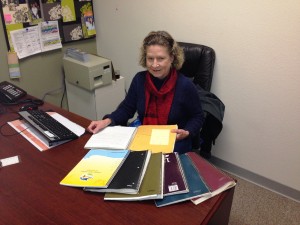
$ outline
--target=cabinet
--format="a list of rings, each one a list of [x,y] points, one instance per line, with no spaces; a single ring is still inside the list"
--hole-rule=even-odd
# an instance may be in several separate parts
[[[70,83],[66,80],[66,87],[68,103],[69,111],[77,114],[89,119],[94,120],[98,120],[102,119],[104,115],[108,114],[115,110],[124,98],[125,96],[125,78],[121,76],[118,80],[113,80],[111,84],[97,88],[93,90],[87,90],[77,86]]]

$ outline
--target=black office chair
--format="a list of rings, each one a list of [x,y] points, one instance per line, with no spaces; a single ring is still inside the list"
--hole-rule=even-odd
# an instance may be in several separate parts
[[[212,80],[215,61],[215,51],[210,47],[198,44],[188,43],[182,42],[178,42],[179,46],[183,48],[184,53],[185,57],[185,61],[180,71],[182,73],[192,79],[194,83],[200,85],[200,87],[207,91],[210,91],[211,87]]]
[[[211,97],[215,98],[212,100],[218,100],[219,109],[224,113],[225,107],[224,105],[214,94],[210,93],[211,86],[213,77],[214,66],[215,62],[215,51],[211,48],[207,46],[198,44],[188,43],[182,42],[178,42],[179,46],[183,48],[184,53],[185,57],[185,61],[180,71],[182,73],[186,76],[192,79],[196,86],[198,86],[198,90],[202,103],[202,107],[204,111],[205,117],[205,121],[201,130],[197,136],[193,138],[192,146],[194,151],[200,151],[199,154],[206,158],[210,158],[211,154],[211,148],[216,138],[222,129],[222,123],[220,121],[223,117],[222,112],[220,117],[218,121],[211,113],[206,110],[207,103],[211,105],[210,99]]]

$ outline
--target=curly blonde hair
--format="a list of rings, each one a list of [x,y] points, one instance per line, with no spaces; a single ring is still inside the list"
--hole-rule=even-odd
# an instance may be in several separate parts
[[[172,65],[177,71],[181,68],[184,61],[184,55],[183,50],[172,37],[168,32],[164,31],[152,31],[146,36],[140,49],[140,56],[139,63],[142,67],[146,68],[146,51],[148,46],[155,45],[160,45],[166,47],[170,55],[174,57],[174,59]]]

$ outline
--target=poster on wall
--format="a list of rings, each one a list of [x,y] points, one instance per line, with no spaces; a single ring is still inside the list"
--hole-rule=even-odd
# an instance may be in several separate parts
[[[29,28],[36,26],[40,26],[46,22],[57,21],[60,38],[60,42],[63,43],[78,41],[93,38],[96,36],[96,32],[94,19],[93,4],[93,0],[1,0],[1,14],[6,40],[8,51],[14,51],[15,47],[11,38],[11,32]],[[42,37],[33,37],[37,39]]]

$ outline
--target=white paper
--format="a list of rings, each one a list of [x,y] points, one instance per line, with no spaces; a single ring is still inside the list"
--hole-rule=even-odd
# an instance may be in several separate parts
[[[55,49],[62,48],[62,46],[59,31],[58,21],[46,21],[48,22],[43,22],[39,23],[39,30],[41,50],[44,51],[54,50]]]
[[[42,51],[41,48],[39,36],[38,26],[35,26],[26,28],[22,29],[16,30],[10,32],[12,42],[19,59],[21,59],[25,57],[39,53]]]
[[[65,117],[55,112],[48,112],[48,114],[52,116],[55,119],[61,123],[74,133],[78,136],[80,137],[81,136],[85,133],[85,128],[71,121]]]
[[[14,157],[3,158],[5,159],[0,159],[1,165],[0,163],[0,167],[4,167],[6,166],[15,164],[20,162],[19,157],[20,156],[12,156]]]
[[[84,148],[89,149],[99,148],[112,149],[117,149],[122,150],[127,149],[128,145],[133,137],[136,130],[136,127],[114,126],[109,126],[97,133],[92,135],[91,137],[86,144]]]
[[[41,52],[48,51],[60,48],[62,48],[61,38],[60,37],[59,30],[58,21],[49,21],[45,22],[41,22],[36,26],[29,27],[22,29],[15,30],[10,32],[12,43],[19,59],[21,59]]]

